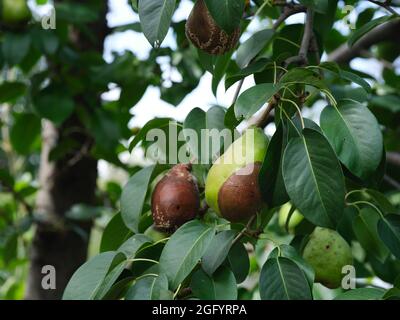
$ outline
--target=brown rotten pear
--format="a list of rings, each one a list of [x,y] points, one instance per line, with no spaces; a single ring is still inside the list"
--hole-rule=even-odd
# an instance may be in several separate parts
[[[238,41],[240,33],[240,28],[236,28],[231,34],[229,34],[219,27],[211,15],[204,1],[205,0],[197,0],[191,12],[186,24],[186,35],[191,42],[198,48],[212,55],[221,55],[233,49]]]
[[[222,156],[216,160],[208,173],[205,188],[205,195],[207,203],[213,210],[229,221],[234,222],[244,222],[257,213],[264,206],[260,193],[258,181],[258,177],[262,162],[265,156],[268,144],[268,139],[264,133],[260,128],[250,128],[238,139],[233,142]]]
[[[258,182],[258,177],[261,167],[261,163],[254,163],[248,165],[241,169],[240,169],[229,177],[222,186],[219,192],[218,201],[219,208],[225,219],[234,222],[244,221],[259,211],[262,206],[262,200]],[[249,174],[244,174],[247,172],[252,172]]]
[[[169,232],[173,231],[186,222],[193,219],[198,215],[200,207],[200,201],[199,192],[196,180],[191,173],[191,165],[187,164],[178,164],[173,167],[157,184],[154,190],[151,203],[154,226],[156,229]]]

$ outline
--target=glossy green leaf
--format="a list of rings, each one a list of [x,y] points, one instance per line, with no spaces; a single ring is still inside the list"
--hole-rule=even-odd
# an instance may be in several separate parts
[[[249,119],[252,116],[264,105],[279,91],[279,87],[271,83],[267,83],[263,84],[260,84],[252,87],[243,92],[239,97],[235,105],[235,114],[237,118],[244,117],[245,119]]]
[[[202,259],[202,268],[210,277],[224,261],[228,255],[230,249],[233,243],[232,242],[235,237],[237,232],[233,230],[228,230],[218,233],[213,239],[211,244],[208,249],[205,253]]]
[[[381,300],[385,292],[383,289],[377,288],[358,288],[356,289],[350,290],[342,293],[336,296],[334,300]]]
[[[260,275],[260,279],[259,283],[260,287],[260,295],[263,300],[312,300],[312,293],[305,274],[295,262],[285,257],[274,258],[268,259],[263,266]]]
[[[152,165],[141,170],[131,177],[128,182],[123,189],[121,197],[121,212],[123,220],[126,226],[131,230],[137,233],[140,219],[142,212],[145,199],[148,191],[148,187],[151,180],[153,174],[157,166]]]
[[[101,241],[100,246],[100,252],[111,251],[116,251],[125,240],[127,240],[132,233],[132,231],[127,228],[124,223],[120,212],[114,215],[105,228],[103,232]]]
[[[355,175],[361,178],[365,179],[375,172],[381,161],[383,149],[383,139],[378,122],[374,116],[367,107],[357,102],[350,100],[344,100],[339,102],[337,108],[332,106],[327,106],[323,111],[321,115],[321,126],[324,132],[342,163]]]
[[[274,35],[274,31],[270,29],[266,29],[255,33],[248,39],[244,43],[240,45],[237,51],[236,61],[239,67],[242,68],[246,67],[257,55],[263,48],[267,46],[272,39]]]
[[[142,28],[144,34],[152,46],[156,48],[160,47],[160,46],[168,32],[173,14],[175,9],[176,0],[147,0],[145,1],[139,1],[139,15]]]
[[[168,280],[166,276],[162,274],[157,276],[153,276],[149,275],[137,281],[128,291],[125,296],[125,300],[172,300],[172,294],[168,290]]]
[[[198,220],[194,220],[185,224],[175,232],[165,246],[160,258],[160,270],[167,276],[171,290],[175,290],[184,279],[185,279],[198,263],[211,243],[215,233],[215,229],[207,226]]]
[[[284,153],[283,160],[283,176],[287,192],[293,203],[305,216],[309,221],[319,226],[326,227],[335,227],[343,214],[345,193],[344,176],[339,162],[336,157],[335,153],[329,143],[323,135],[314,130],[306,128],[303,132],[303,136],[297,138],[291,139]]]
[[[397,259],[400,259],[400,215],[396,214],[391,214],[384,217],[380,219],[378,223],[378,233],[380,237],[386,246]]]
[[[94,299],[95,296],[107,274],[111,266],[116,255],[116,252],[105,252],[96,256],[81,266],[73,275],[68,283],[63,295],[63,300],[89,300]]]
[[[380,239],[378,235],[378,222],[380,218],[379,213],[371,208],[367,207],[360,210],[359,215],[355,219],[353,223],[353,229],[356,236],[362,247],[371,255],[375,257],[382,262],[385,260],[388,255],[388,250]]]
[[[361,27],[353,32],[348,40],[349,46],[352,46],[361,38],[367,33],[381,24],[385,23],[393,17],[389,16],[386,15],[379,18],[373,20],[365,24]]]
[[[209,275],[201,269],[200,269],[193,274],[190,286],[192,290],[194,295],[198,298],[202,300],[237,300],[237,286],[234,274],[226,266],[222,266],[211,276]]]

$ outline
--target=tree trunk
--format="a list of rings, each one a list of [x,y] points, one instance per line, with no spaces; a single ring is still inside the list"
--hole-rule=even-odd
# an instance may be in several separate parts
[[[39,217],[30,251],[30,266],[25,297],[27,299],[60,299],[70,278],[77,268],[86,262],[88,242],[90,234],[91,222],[70,224],[65,218],[66,212],[73,206],[77,204],[84,204],[91,205],[95,204],[95,198],[97,175],[97,160],[92,157],[88,151],[93,144],[93,139],[75,114],[61,126],[57,127],[49,121],[43,121],[41,162],[39,172],[40,189],[38,193],[37,202],[35,213]],[[70,33],[70,43],[78,53],[90,50],[102,53],[104,40],[108,30],[106,23],[107,2],[102,0],[87,1],[101,9],[99,20],[89,26],[92,35],[81,33],[73,27]],[[78,147],[71,152],[56,161],[49,161],[49,155],[52,149],[67,137],[78,143]],[[55,267],[56,283],[56,289],[43,289],[42,284],[43,277],[49,272],[42,273],[42,268],[47,265]],[[85,101],[82,96],[75,96],[74,100],[77,108],[84,107]],[[62,66],[49,61],[55,70],[60,70]],[[100,91],[97,97],[100,106]],[[91,38],[96,34],[96,39]]]

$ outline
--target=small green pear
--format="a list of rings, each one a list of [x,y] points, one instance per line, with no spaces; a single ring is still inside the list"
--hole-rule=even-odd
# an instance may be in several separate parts
[[[15,25],[27,22],[31,17],[31,12],[27,4],[27,0],[0,0],[1,14],[1,19],[0,21],[7,25]]]
[[[145,235],[155,242],[160,241],[168,237],[169,235],[154,228],[154,226],[150,226],[144,233],[144,235]]]
[[[316,281],[331,289],[340,287],[343,276],[342,270],[344,266],[353,264],[352,252],[350,247],[346,241],[335,231],[327,228],[316,227],[312,234],[310,236],[309,240],[304,249],[303,254],[303,258],[314,268]]]
[[[210,208],[226,219],[232,222],[238,222],[245,221],[260,210],[262,206],[262,202],[258,182],[258,174],[261,168],[261,165],[266,153],[269,141],[261,128],[250,128],[245,131],[243,135],[231,144],[224,154],[218,159],[215,162],[211,168],[206,179],[205,192],[206,201]]]
[[[279,225],[282,229],[286,227],[286,222],[292,206],[293,205],[289,202],[281,206],[281,207],[279,211]],[[289,221],[288,225],[289,233],[293,233],[295,229],[300,223],[304,218],[304,216],[296,209],[292,214]]]

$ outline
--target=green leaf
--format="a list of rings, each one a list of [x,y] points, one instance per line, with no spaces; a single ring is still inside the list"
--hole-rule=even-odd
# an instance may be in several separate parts
[[[213,239],[211,244],[208,249],[205,253],[202,259],[202,267],[205,272],[210,276],[215,272],[224,261],[228,255],[230,249],[233,243],[232,242],[235,237],[237,232],[233,230],[228,230],[218,233]]]
[[[267,83],[263,84],[260,84],[252,87],[243,92],[239,97],[235,105],[235,114],[237,118],[244,117],[245,119],[249,119],[252,116],[264,105],[279,91],[279,87],[271,83]]]
[[[57,124],[60,124],[70,116],[74,110],[75,104],[71,97],[66,94],[61,88],[50,88],[50,87],[43,90],[36,95],[33,100],[35,109],[38,114],[42,117],[50,120]]]
[[[378,233],[380,237],[386,246],[397,259],[400,259],[400,215],[395,214],[391,214],[384,217],[380,219],[378,223]]]
[[[127,259],[131,259],[135,257],[136,253],[146,244],[151,244],[151,239],[146,236],[142,234],[136,234],[131,237],[127,240],[119,247],[117,251],[122,253],[125,255]]]
[[[371,255],[377,258],[380,262],[384,262],[388,255],[388,251],[383,243],[379,238],[377,228],[380,217],[378,212],[371,208],[367,207],[360,210],[359,215],[355,219],[353,223],[353,229],[357,239],[360,243],[363,248]]]
[[[209,150],[205,150],[204,145],[203,148],[199,140],[207,137],[204,133],[204,128],[209,130],[218,129],[218,135],[222,133],[225,128],[224,122],[226,111],[221,107],[213,106],[206,112],[199,108],[195,108],[189,113],[184,122],[184,128],[183,133],[187,139],[190,150],[191,159],[194,157],[201,163],[207,162],[208,163],[212,162],[212,157],[221,150],[224,145],[221,142],[220,145],[212,145],[212,136],[209,137],[210,145]],[[195,132],[195,137],[191,134]],[[227,134],[231,134],[228,130]]]
[[[39,141],[40,139],[41,125],[41,121],[36,115],[28,113],[21,114],[15,114],[15,121],[10,130],[10,140],[13,147],[16,152],[23,155],[27,155],[31,153]]]
[[[220,28],[230,34],[239,26],[244,10],[244,6],[245,4],[243,0],[225,0],[221,1],[209,0],[204,0],[207,7],[211,15]]]
[[[249,273],[250,269],[250,265],[249,256],[247,251],[245,247],[242,242],[238,242],[233,245],[229,251],[227,258],[224,264],[228,266],[233,272],[235,276],[236,280],[238,284],[242,283],[247,277]]]
[[[3,43],[2,47],[3,51],[4,60],[12,66],[21,63],[28,54],[31,43],[31,39],[28,33],[6,33],[4,36]]]
[[[365,24],[360,28],[359,28],[351,34],[349,39],[348,42],[349,46],[351,47],[361,38],[367,33],[376,27],[386,22],[392,18],[391,16],[384,16],[379,18],[378,18],[371,21]]]
[[[95,296],[107,274],[116,256],[116,252],[105,252],[96,256],[88,261],[80,267],[78,269],[71,278],[63,294],[63,300],[89,300],[94,299]]]
[[[193,274],[190,286],[192,290],[194,295],[198,298],[202,300],[237,300],[237,286],[234,274],[226,267],[222,266],[211,276],[206,273],[201,269],[200,269]]]
[[[16,100],[16,99],[25,94],[27,87],[24,83],[18,82],[6,82],[8,81],[4,82],[0,85],[0,103],[2,103]]]
[[[121,212],[123,220],[125,224],[128,228],[138,234],[138,229],[140,218],[142,214],[144,202],[148,191],[148,187],[156,167],[154,164],[141,170],[131,177],[128,182],[123,189],[121,197]]]
[[[332,148],[324,136],[318,132],[307,128],[303,130],[303,136],[291,139],[284,153],[283,160],[283,175],[286,189],[293,203],[304,215],[309,221],[319,226],[326,227],[332,227],[336,226],[342,215],[344,210],[345,188],[343,172]]]
[[[125,300],[172,300],[172,293],[168,291],[168,278],[163,274],[156,276],[152,276],[150,275],[137,281],[128,291],[125,296]]]
[[[171,22],[172,16],[175,10],[176,0],[148,0],[144,1],[139,1],[139,15],[142,28],[144,34],[152,46],[156,48],[160,47],[160,46],[168,32]]]
[[[336,296],[334,300],[381,300],[385,292],[383,289],[377,288],[359,288],[351,290],[342,293],[337,296]]]
[[[163,249],[160,259],[160,268],[161,272],[166,274],[171,289],[175,290],[179,285],[189,274],[197,264],[208,248],[214,236],[215,229],[209,227],[197,220],[193,220],[185,224],[174,233]]]
[[[262,196],[266,203],[273,207],[281,205],[289,201],[289,197],[287,194],[284,183],[282,173],[282,157],[286,144],[284,141],[284,127],[282,123],[279,123],[276,131],[270,141],[259,175],[259,185]]]
[[[276,258],[268,259],[262,268],[260,275],[260,279],[259,283],[260,287],[260,295],[262,300],[312,300],[312,293],[305,274],[294,261],[284,257],[278,257]]]
[[[274,258],[278,258],[279,256],[288,258],[297,264],[299,268],[303,271],[306,276],[311,290],[312,290],[315,277],[315,273],[313,269],[298,253],[295,248],[289,245],[280,245],[280,246],[276,248],[272,251],[268,257],[268,259]]]
[[[98,300],[100,300],[104,298],[110,290],[114,284],[120,276],[124,270],[127,262],[126,261],[124,256],[120,254],[119,253],[114,260],[109,272],[105,278],[97,292],[95,298],[93,299]]]
[[[219,84],[225,75],[229,65],[231,61],[232,53],[232,51],[220,56],[216,58],[213,72],[212,85],[212,89],[214,96],[216,96],[218,87]]]
[[[236,61],[239,67],[242,68],[246,67],[253,59],[262,50],[269,44],[272,39],[274,35],[274,31],[270,29],[266,29],[258,32],[253,35],[242,44],[238,47]]]
[[[319,89],[327,89],[326,85],[319,74],[309,69],[303,68],[295,68],[290,70],[281,78],[279,82],[281,86],[285,85],[300,84],[298,83],[309,85],[315,87]]]
[[[396,95],[384,95],[382,96],[376,96],[372,97],[370,101],[371,105],[391,111],[392,113],[396,113],[400,112],[400,97]]]
[[[116,251],[124,241],[128,239],[128,238],[133,232],[127,228],[124,223],[122,218],[121,213],[116,213],[112,218],[104,230],[103,233],[100,245],[100,252],[111,251]]]
[[[383,149],[383,139],[378,122],[373,114],[363,105],[355,101],[349,100],[344,100],[339,102],[337,108],[332,106],[327,106],[321,114],[321,127],[342,163],[355,175],[363,179],[366,179],[375,172],[381,162]]]
[[[130,144],[129,149],[131,151],[135,148],[137,144],[146,138],[146,136],[150,130],[158,128],[168,127],[168,126],[172,120],[173,119],[167,118],[155,118],[146,123],[143,127],[135,137]]]
[[[260,58],[247,66],[247,67],[244,68],[231,74],[226,74],[225,86],[226,90],[232,86],[233,84],[242,79],[253,74],[261,72],[267,68],[268,67],[274,66],[270,59],[262,58]]]
[[[368,82],[356,74],[348,71],[342,70],[340,70],[340,76],[345,79],[353,83],[357,84],[363,88],[367,93],[371,93],[372,90],[371,87]]]

